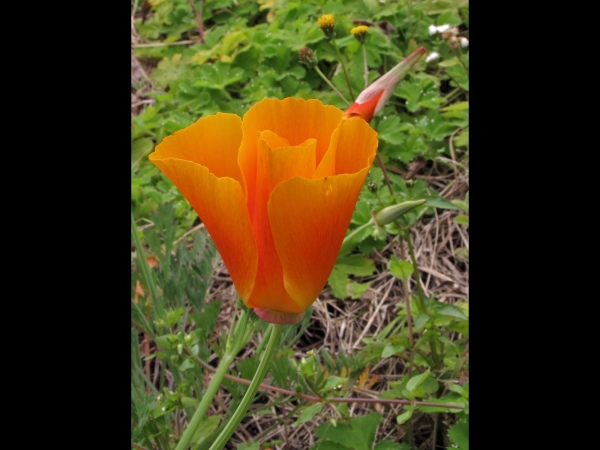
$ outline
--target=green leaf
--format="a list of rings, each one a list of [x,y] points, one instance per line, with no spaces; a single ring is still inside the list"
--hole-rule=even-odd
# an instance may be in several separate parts
[[[172,310],[172,309],[168,310],[166,320],[168,326],[173,327],[177,322],[184,312],[182,307],[176,309]]]
[[[195,432],[191,439],[191,443],[198,443],[203,441],[215,431],[219,425],[220,419],[218,415],[213,415],[200,422]]]
[[[458,199],[455,199],[450,202],[452,203],[459,207],[461,209],[466,212],[468,212],[469,208],[469,207],[468,203],[462,200]]]
[[[413,264],[410,262],[402,260],[398,260],[396,256],[392,255],[388,263],[388,267],[391,273],[396,277],[400,279],[405,283],[406,283],[409,277],[413,274],[414,268]]]
[[[449,316],[464,320],[468,320],[468,317],[457,307],[451,304],[446,304],[440,308],[436,310],[436,314]]]
[[[171,334],[166,335],[162,336],[157,336],[155,340],[156,342],[161,348],[170,349],[174,348],[177,344],[177,340],[175,336]]]
[[[183,396],[181,399],[181,401],[182,405],[186,408],[192,408],[197,406],[198,405],[198,401],[196,399],[189,397]]]
[[[359,298],[368,286],[357,283],[352,284],[349,275],[365,276],[370,275],[375,271],[374,262],[360,254],[355,254],[338,258],[328,282],[332,290],[333,295],[340,299],[344,299],[348,297]]]
[[[412,405],[408,405],[410,406],[407,406],[405,412],[399,415],[398,415],[396,419],[398,424],[403,424],[409,420],[410,420],[413,414],[414,407]]]
[[[403,392],[405,389],[403,383],[399,382],[396,382],[396,383],[392,385],[392,389],[385,391],[382,392],[379,396],[380,398],[385,399],[390,399],[399,398],[403,397]]]
[[[406,108],[411,112],[416,112],[419,108],[418,104],[421,97],[423,93],[423,90],[420,83],[408,82],[405,79],[399,86],[393,94],[405,99],[406,99]]]
[[[195,367],[195,364],[190,360],[192,359],[188,358],[183,361],[183,362],[178,368],[179,371],[183,372],[191,368]]]
[[[237,450],[260,450],[260,444],[257,442],[251,442],[253,441],[246,443],[241,443],[237,444],[236,449]]]
[[[344,402],[340,402],[336,407],[336,408],[341,415],[346,419],[350,417],[349,409],[348,407],[348,403]]]
[[[375,268],[373,261],[367,258],[362,255],[357,254],[343,257],[338,259],[336,263],[336,267],[340,269],[346,273],[356,275],[362,276],[366,276],[370,275],[374,272]]]
[[[330,440],[319,440],[319,441],[315,443],[315,445],[309,450],[352,450],[352,448],[350,447],[344,446]]]
[[[465,101],[461,102],[458,102],[445,107],[440,109],[441,112],[455,111],[464,110],[468,110],[469,108],[469,102]]]
[[[237,367],[239,371],[241,378],[252,379],[258,368],[259,362],[259,355],[254,355],[256,356],[249,357],[242,359],[237,363]]]
[[[405,132],[415,127],[409,123],[401,123],[398,116],[392,115],[394,116],[388,116],[379,121],[376,127],[375,127],[378,133],[378,139],[385,141],[393,145],[398,145],[402,143],[404,139]]]
[[[383,350],[382,354],[382,358],[386,358],[400,352],[405,349],[405,346],[401,344],[396,344],[388,343]]]
[[[447,2],[451,5],[455,7],[450,9],[444,12],[439,15],[436,21],[439,24],[448,24],[454,27],[458,26],[462,23],[462,19],[458,14],[457,8],[456,10],[457,3],[456,1]],[[442,2],[437,2],[439,7]]]
[[[469,144],[469,131],[468,127],[467,127],[458,134],[456,135],[454,139],[454,143],[455,147],[467,147]]]
[[[352,299],[356,299],[361,298],[363,294],[364,294],[371,284],[371,282],[359,283],[351,282],[346,285],[346,291]]]
[[[425,206],[435,207],[439,208],[455,210],[461,210],[461,208],[453,203],[440,197],[435,197],[437,198],[428,198],[425,204]]]
[[[132,166],[141,160],[141,159],[152,151],[154,147],[154,143],[150,138],[145,137],[136,140],[132,143],[131,152],[131,160]]]
[[[344,378],[336,376],[329,376],[322,390],[322,392],[327,392],[335,388],[340,385],[342,385],[348,381],[348,378]]]
[[[460,225],[469,225],[469,216],[465,215],[458,215],[452,220],[456,223]]]
[[[419,314],[415,320],[414,321],[413,328],[414,326],[414,331],[418,331],[422,329],[426,324],[429,321],[430,317],[426,314]]]
[[[396,442],[388,440],[384,440],[379,442],[378,442],[374,449],[375,450],[410,450],[410,446],[407,446],[405,443],[404,446]]]
[[[439,383],[433,378],[431,377],[427,377],[423,382],[421,386],[426,394],[433,394],[437,392],[439,387]]]
[[[451,86],[456,86],[456,83],[458,83],[460,87],[466,91],[469,91],[469,79],[464,67],[460,64],[456,64],[445,69],[446,73],[451,77],[450,82]]]
[[[313,419],[314,416],[320,413],[323,407],[323,403],[316,403],[303,409],[300,414],[297,420],[293,423],[292,427],[296,427],[303,423]]]
[[[414,376],[410,378],[406,385],[406,389],[409,391],[413,391],[424,382],[424,381],[430,374],[431,373],[429,369],[424,372],[424,373]]]
[[[364,416],[352,418],[345,424],[339,424],[335,427],[330,423],[324,423],[315,429],[315,433],[320,439],[332,441],[337,444],[340,445],[356,450],[371,450],[374,440],[376,430],[383,416],[378,413],[371,413]],[[313,449],[321,448],[326,448],[315,445]],[[337,447],[328,447],[332,449]]]
[[[469,426],[467,422],[458,422],[448,429],[448,435],[451,440],[462,450],[469,450]]]

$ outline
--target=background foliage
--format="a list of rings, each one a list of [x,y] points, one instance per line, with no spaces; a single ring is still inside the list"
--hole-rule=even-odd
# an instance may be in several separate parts
[[[347,105],[314,70],[299,62],[298,51],[308,45],[319,60],[318,67],[350,101],[351,95],[334,48],[316,24],[320,14],[335,14],[336,43],[341,50],[355,97],[365,87],[362,45],[349,33],[357,19],[371,24],[365,45],[370,82],[421,45],[441,56],[427,64],[424,57],[403,80],[381,113],[371,121],[380,141],[378,151],[387,173],[373,165],[352,217],[349,233],[370,221],[371,211],[406,200],[428,200],[385,229],[367,225],[342,252],[316,309],[296,328],[289,326],[265,383],[308,396],[347,397],[368,392],[377,398],[459,404],[465,409],[416,405],[389,406],[312,401],[281,393],[259,396],[244,423],[248,432],[234,435],[230,449],[284,448],[353,449],[468,448],[468,306],[465,287],[468,283],[468,208],[469,102],[468,48],[453,48],[440,33],[429,34],[430,24],[457,26],[461,36],[468,36],[468,1],[302,0],[218,0],[196,1],[184,0],[132,1],[132,27],[131,206],[146,253],[145,258],[162,292],[151,299],[141,276],[138,251],[132,251],[132,447],[172,449],[201,396],[208,371],[199,361],[215,366],[236,306],[231,284],[209,237],[191,207],[169,180],[146,157],[163,138],[203,117],[221,111],[243,115],[254,103],[266,97],[315,98],[344,110]],[[206,419],[194,440],[196,448],[207,448],[247,388],[238,382],[226,380],[212,415]],[[253,338],[230,372],[249,380],[258,363],[256,347],[264,341]],[[358,325],[343,325],[349,331],[334,344],[329,341],[344,320]],[[409,251],[411,232],[416,249],[417,272]],[[255,319],[252,323],[258,337],[264,333],[265,324]],[[440,282],[431,288],[431,273],[436,272]],[[195,10],[201,18],[203,43]],[[413,321],[409,330],[407,304]]]

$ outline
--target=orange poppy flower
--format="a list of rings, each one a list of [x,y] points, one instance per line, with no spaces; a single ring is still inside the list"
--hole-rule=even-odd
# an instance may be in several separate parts
[[[242,121],[237,115],[221,113],[206,117],[164,139],[149,157],[174,183],[194,208],[205,225],[221,255],[240,296],[248,307],[253,308],[262,319],[276,323],[298,323],[322,290],[333,268],[363,183],[375,156],[378,142],[375,131],[362,119],[344,119],[344,112],[334,107],[323,105],[319,100],[287,99],[263,99],[248,110]]]

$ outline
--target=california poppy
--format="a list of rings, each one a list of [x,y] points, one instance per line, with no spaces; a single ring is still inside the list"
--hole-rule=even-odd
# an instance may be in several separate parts
[[[319,100],[287,99],[264,99],[250,108],[242,120],[237,115],[221,113],[201,118],[193,124],[165,138],[149,157],[174,183],[194,208],[205,225],[221,255],[240,296],[248,307],[253,308],[262,319],[276,323],[297,323],[322,290],[333,268],[363,183],[375,156],[378,142],[375,131],[365,121],[358,118],[344,119],[344,112],[332,106],[323,105]]]

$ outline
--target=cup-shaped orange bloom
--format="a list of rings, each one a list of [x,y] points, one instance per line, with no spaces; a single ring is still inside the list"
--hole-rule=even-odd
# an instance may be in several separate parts
[[[363,183],[375,156],[378,142],[375,131],[361,118],[344,119],[344,112],[334,107],[323,105],[319,100],[287,99],[264,99],[249,109],[242,120],[235,114],[218,113],[204,118],[164,139],[149,157],[174,183],[194,208],[205,225],[220,253],[241,298],[265,320],[278,323],[297,323],[322,290],[333,268]]]

